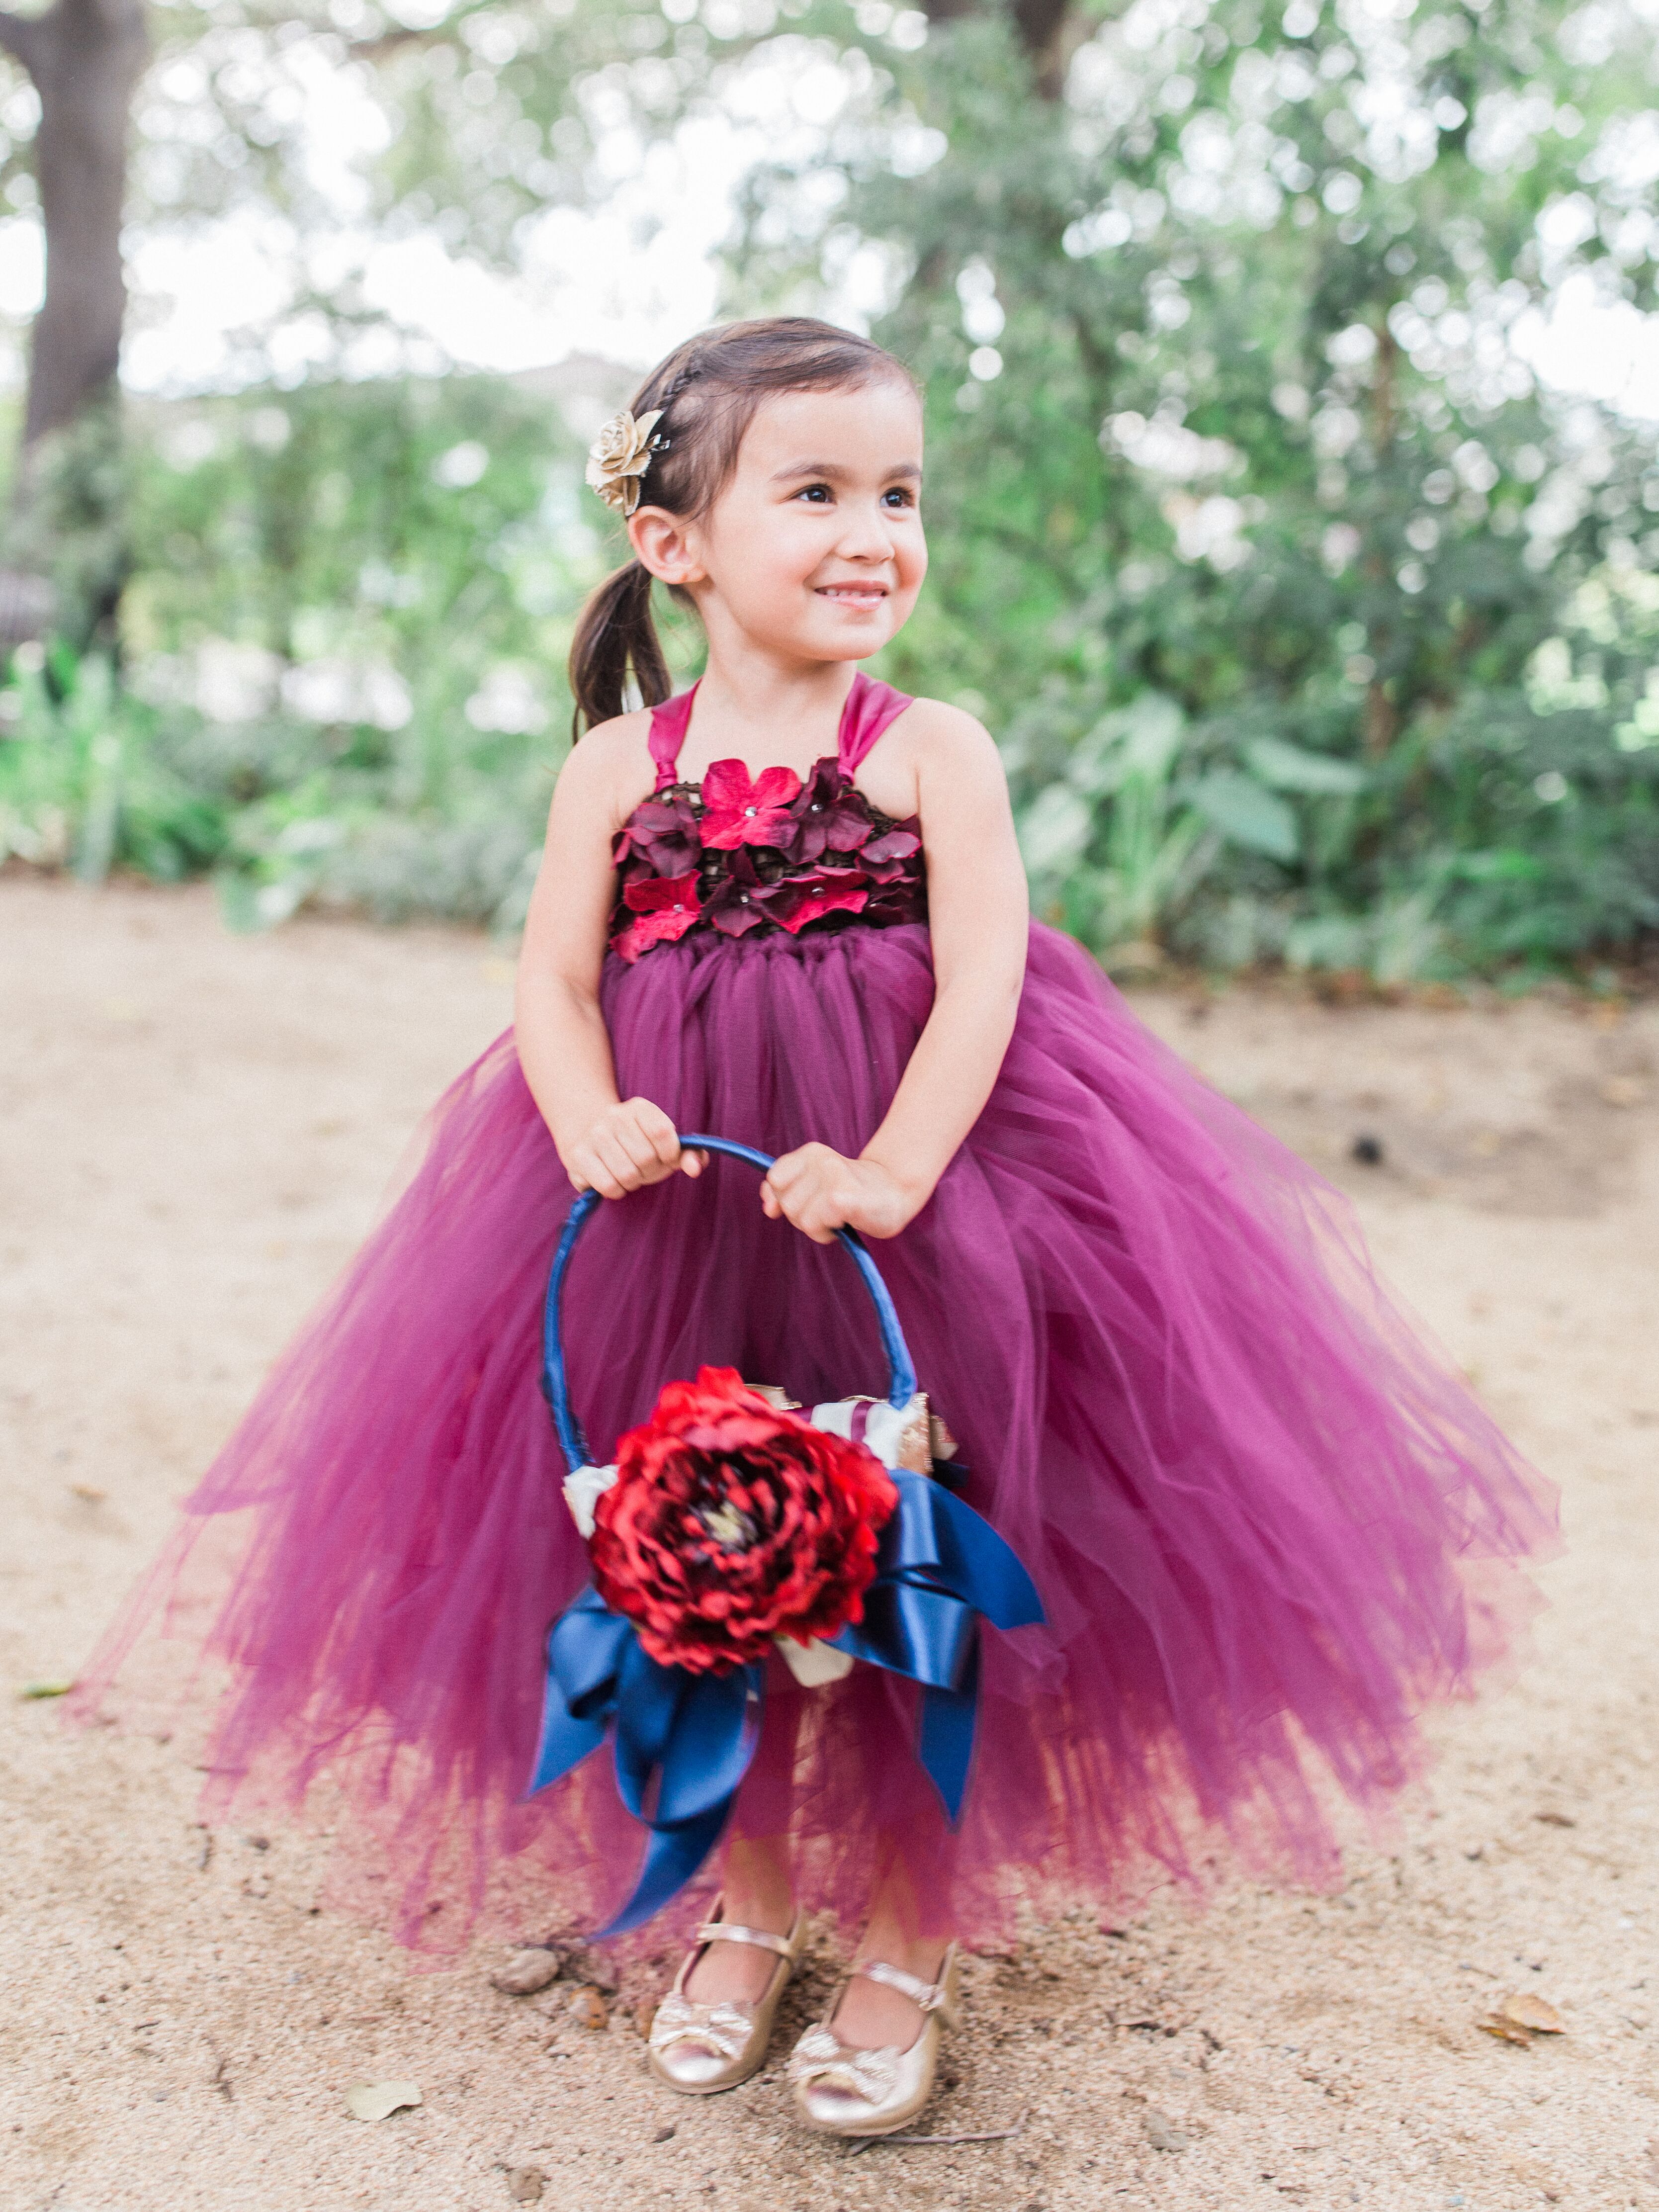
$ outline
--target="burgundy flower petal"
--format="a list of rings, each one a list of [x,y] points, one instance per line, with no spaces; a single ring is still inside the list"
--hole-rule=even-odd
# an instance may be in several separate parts
[[[909,858],[921,850],[922,840],[912,830],[903,825],[896,825],[869,842],[860,851],[860,861],[885,861]]]
[[[872,825],[869,804],[847,777],[835,757],[827,757],[816,763],[811,778],[791,809],[795,826],[790,842],[783,848],[793,861],[811,863],[828,851],[848,853],[859,849],[870,835]]]

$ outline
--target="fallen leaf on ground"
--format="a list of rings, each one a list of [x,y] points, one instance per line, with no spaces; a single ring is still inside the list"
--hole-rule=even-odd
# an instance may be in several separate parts
[[[536,2166],[525,2166],[512,2169],[507,2175],[507,2195],[514,2203],[538,2203],[544,2196],[547,2177],[543,2169]]]
[[[608,2008],[597,1989],[585,1987],[573,1993],[568,2008],[570,2018],[577,2025],[590,2030],[603,2029],[609,2019]]]
[[[75,1686],[72,1679],[60,1680],[42,1680],[26,1683],[18,1694],[25,1700],[53,1698],[68,1693]]]
[[[1555,2007],[1529,1991],[1507,1996],[1498,2009],[1500,2016],[1519,2027],[1536,2033],[1554,2034],[1565,2033],[1565,2023]]]
[[[87,1503],[94,1504],[106,1501],[108,1493],[106,1489],[79,1482],[70,1485],[71,1494]]]
[[[1496,2039],[1524,2047],[1530,2047],[1531,2039],[1525,2028],[1495,2012],[1474,2023],[1480,2030]]]
[[[388,2081],[353,2085],[345,2094],[344,2102],[348,2115],[361,2121],[378,2121],[399,2110],[421,2106],[423,2101],[420,2087],[413,2082]]]
[[[1568,1829],[1575,1828],[1577,1821],[1571,1816],[1555,1809],[1545,1809],[1534,1815],[1534,1820],[1540,1823]]]
[[[1143,2124],[1145,2134],[1151,2147],[1160,2152],[1177,2152],[1187,2148],[1190,2139],[1187,2133],[1177,2126],[1168,2116],[1153,2108],[1146,2114]]]
[[[545,1948],[531,1948],[518,1952],[503,1968],[489,1975],[490,1984],[499,1991],[514,1996],[539,1992],[557,1979],[565,1963],[561,1954]]]

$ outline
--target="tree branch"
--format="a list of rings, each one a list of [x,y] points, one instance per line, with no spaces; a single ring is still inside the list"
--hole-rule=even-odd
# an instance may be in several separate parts
[[[33,76],[42,56],[46,41],[41,35],[45,27],[44,18],[27,18],[0,10],[0,49],[9,52]]]

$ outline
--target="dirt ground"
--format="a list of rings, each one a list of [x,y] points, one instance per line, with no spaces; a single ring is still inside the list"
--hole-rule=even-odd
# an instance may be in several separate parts
[[[1141,1011],[1208,1075],[1354,1193],[1379,1259],[1512,1432],[1563,1488],[1569,1549],[1542,1577],[1552,1602],[1514,1685],[1440,1720],[1434,1787],[1389,1844],[1356,1850],[1346,1887],[1324,1898],[1236,1887],[1201,1921],[1168,1895],[1123,1929],[1079,1918],[1039,1933],[1013,1958],[980,1960],[929,2131],[998,2140],[854,2150],[799,2133],[775,2073],[724,2099],[678,2101],[653,2086],[627,2003],[576,2022],[569,1980],[516,2000],[489,1987],[498,1951],[417,1974],[391,1941],[313,1909],[319,1846],[302,1836],[208,1833],[195,1825],[198,1776],[173,1742],[66,1730],[26,1684],[70,1678],[278,1346],[362,1233],[422,1107],[507,1018],[509,967],[480,939],[307,921],[252,942],[224,936],[205,893],[76,890],[15,875],[0,881],[0,1749],[4,1774],[0,1892],[0,2203],[9,2211],[478,2212],[537,2200],[562,2212],[714,2203],[729,2212],[871,2212],[893,2205],[1057,2212],[1100,2206],[1202,2208],[1659,2207],[1658,1886],[1656,1256],[1659,1255],[1659,1009],[1565,1005],[1335,1009],[1239,992],[1209,1003],[1148,994]],[[1522,1991],[1558,2007],[1566,2033],[1513,2045],[1480,2032],[1481,2016]],[[419,2083],[423,2105],[374,2124],[346,2117],[347,2087],[389,2077]],[[828,1985],[822,1950],[785,2018],[790,2033]]]

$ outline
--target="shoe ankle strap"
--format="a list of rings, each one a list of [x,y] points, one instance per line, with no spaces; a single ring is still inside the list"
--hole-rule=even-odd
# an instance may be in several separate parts
[[[878,1959],[857,1963],[852,1971],[876,1982],[891,1987],[911,2000],[925,2014],[938,2009],[946,2002],[946,1992],[944,1982],[930,1984],[905,1971]]]
[[[792,1949],[790,1937],[720,1921],[702,1923],[695,1930],[698,1942],[725,1941],[746,1944],[763,1948],[782,1957],[790,1957]]]

